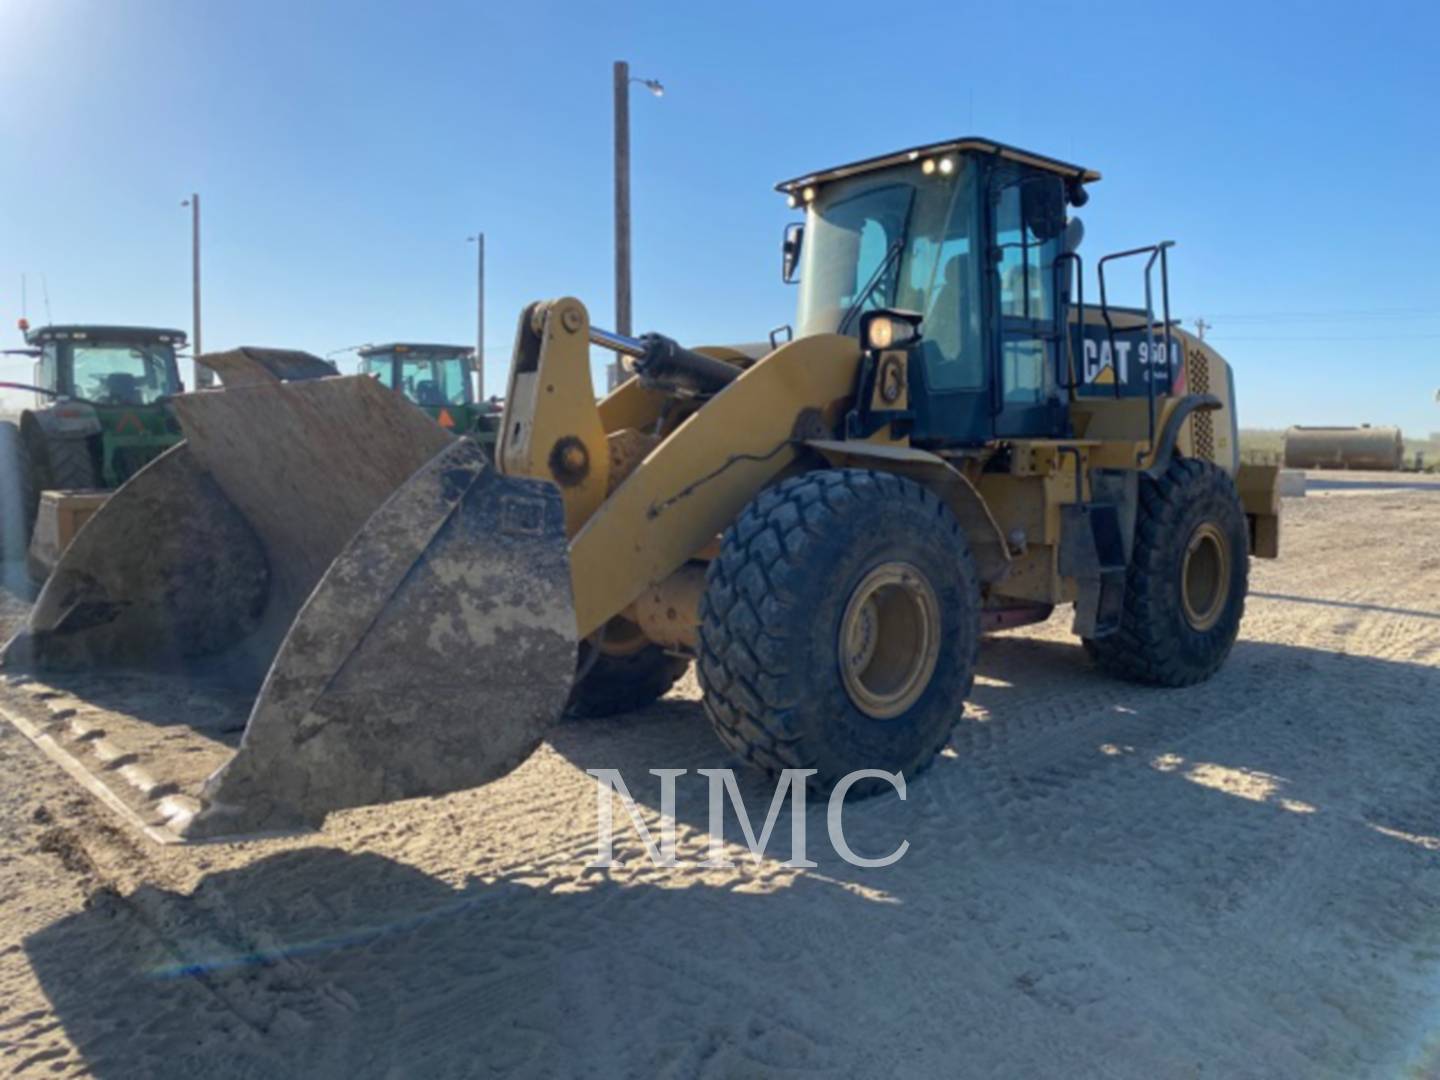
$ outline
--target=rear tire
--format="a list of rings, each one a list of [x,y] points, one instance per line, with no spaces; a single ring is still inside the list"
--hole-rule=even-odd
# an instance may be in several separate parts
[[[573,687],[568,712],[584,719],[606,717],[640,709],[663,697],[689,668],[688,658],[672,655],[652,643],[631,652],[615,656],[605,653],[582,658],[581,667],[584,672]]]
[[[914,482],[887,473],[835,468],[796,476],[757,496],[724,535],[719,556],[710,565],[701,606],[699,673],[707,713],[721,742],[746,760],[774,774],[788,768],[817,770],[809,784],[826,791],[855,769],[878,769],[912,776],[926,768],[946,743],[971,688],[980,635],[980,595],[975,565],[960,524],[934,494]],[[851,788],[859,796],[889,789],[886,781],[870,777]]]
[[[1225,661],[1238,635],[1248,588],[1248,523],[1232,478],[1212,463],[1176,457],[1159,479],[1141,478],[1139,511],[1120,630],[1101,639],[1084,639],[1086,650],[1102,669],[1130,681],[1162,687],[1184,687],[1209,679]]]
[[[31,457],[24,439],[14,423],[0,423],[0,548],[5,566],[23,567],[26,562],[30,537],[32,533],[38,495]],[[5,580],[10,581],[11,575],[7,573]]]
[[[49,487],[60,490],[97,489],[100,485],[89,438],[79,439],[48,439],[46,443]]]

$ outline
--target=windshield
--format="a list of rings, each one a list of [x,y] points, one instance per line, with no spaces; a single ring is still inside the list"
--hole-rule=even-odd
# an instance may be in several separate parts
[[[96,404],[130,406],[147,405],[180,391],[173,346],[165,343],[106,342],[70,342],[60,346],[69,352],[71,392],[74,396]],[[57,346],[50,344],[46,346],[47,359]]]
[[[975,219],[974,168],[965,157],[958,157],[950,174],[925,174],[919,164],[826,185],[810,208],[803,242],[798,315],[799,336],[831,332],[858,334],[860,313],[886,307],[922,312],[922,352],[932,390],[978,387],[984,375],[979,323],[978,266],[972,256],[971,233]]]
[[[394,353],[365,358],[365,369],[388,387],[399,390],[411,401],[423,407],[441,407],[449,405],[464,405],[470,401],[469,382],[470,364],[468,354],[459,353],[447,355],[402,354],[397,358]]]

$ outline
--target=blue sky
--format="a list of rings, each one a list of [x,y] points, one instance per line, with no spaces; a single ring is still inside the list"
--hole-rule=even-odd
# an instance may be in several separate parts
[[[792,317],[794,294],[778,280],[778,235],[791,215],[771,184],[809,169],[954,135],[979,133],[1098,168],[1105,176],[1084,211],[1087,254],[1173,238],[1172,293],[1176,313],[1212,322],[1211,340],[1236,367],[1243,425],[1281,427],[1293,422],[1399,423],[1414,435],[1440,429],[1440,262],[1435,251],[1440,8],[1433,4],[846,4],[523,4],[0,0],[0,342],[17,344],[21,273],[29,274],[29,317],[43,322],[42,274],[55,320],[190,324],[188,192],[203,195],[206,347],[275,343],[324,353],[353,343],[397,339],[473,341],[473,249],[464,238],[479,228],[488,234],[487,382],[502,385],[515,316],[528,300],[571,293],[585,300],[599,325],[612,325],[610,62],[621,58],[668,87],[659,101],[638,88],[632,100],[636,330],[658,329],[691,343],[755,339]]]

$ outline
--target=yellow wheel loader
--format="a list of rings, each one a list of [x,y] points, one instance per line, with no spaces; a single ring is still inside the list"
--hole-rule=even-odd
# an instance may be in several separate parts
[[[520,316],[495,463],[365,377],[257,384],[182,395],[174,403],[186,440],[138,474],[80,531],[3,659],[8,679],[0,709],[110,805],[160,839],[201,839],[317,827],[332,809],[453,791],[499,778],[528,757],[566,706],[586,714],[634,707],[661,695],[694,657],[712,726],[726,745],[762,769],[808,768],[821,788],[860,768],[917,773],[931,761],[962,714],[983,632],[1046,619],[1057,605],[1073,605],[1073,630],[1105,671],[1161,686],[1185,686],[1213,675],[1237,639],[1251,557],[1278,554],[1277,470],[1238,466],[1233,378],[1226,362],[1170,319],[1166,243],[1098,259],[1099,304],[1085,303],[1078,208],[1098,173],[986,140],[965,137],[817,172],[779,185],[804,218],[785,231],[783,276],[800,284],[796,330],[768,348],[686,348],[658,334],[635,339],[596,329],[577,299],[535,303]],[[592,343],[621,353],[633,376],[597,403],[588,371]],[[1107,298],[1126,266],[1145,304],[1122,309]]]

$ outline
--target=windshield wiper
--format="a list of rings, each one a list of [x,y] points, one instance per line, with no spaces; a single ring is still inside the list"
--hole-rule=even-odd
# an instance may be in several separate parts
[[[862,290],[843,316],[836,331],[841,334],[847,333],[850,322],[859,312],[863,305],[874,292],[887,273],[893,263],[898,257],[903,247],[903,242],[898,239],[890,245],[884,258]]]

